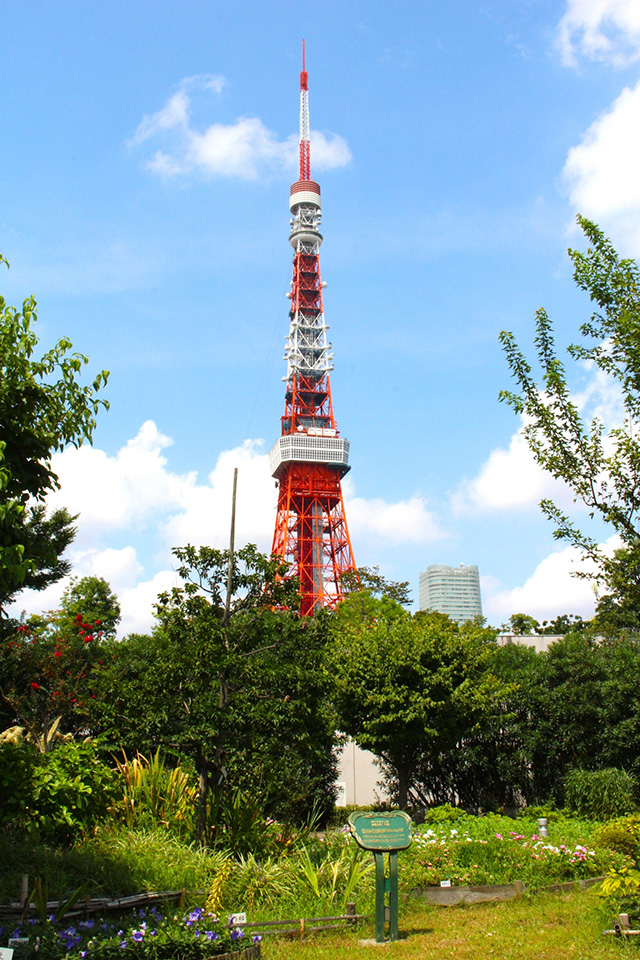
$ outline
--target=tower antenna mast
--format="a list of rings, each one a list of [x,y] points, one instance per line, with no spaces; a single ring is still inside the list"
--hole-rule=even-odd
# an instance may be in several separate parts
[[[289,315],[290,325],[286,341],[285,412],[281,419],[281,434],[270,452],[270,467],[279,489],[272,553],[289,566],[287,576],[300,578],[301,614],[310,615],[322,607],[335,608],[343,595],[341,580],[343,574],[356,570],[345,515],[340,479],[349,471],[349,442],[339,435],[333,412],[329,374],[334,365],[324,315],[319,252],[323,239],[319,229],[321,221],[320,186],[311,178],[308,85],[303,39],[303,58],[300,79],[300,176],[290,189],[291,232],[289,239],[294,251]]]

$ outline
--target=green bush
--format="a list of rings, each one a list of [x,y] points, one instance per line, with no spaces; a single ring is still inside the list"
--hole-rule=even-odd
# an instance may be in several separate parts
[[[607,822],[597,829],[593,838],[595,843],[631,857],[636,860],[638,856],[638,849],[640,842],[640,814],[632,814],[632,815]]]
[[[45,842],[66,843],[90,829],[107,816],[108,809],[115,796],[116,779],[114,771],[100,760],[95,742],[88,741],[63,743],[48,753],[40,755],[34,768],[30,796],[27,803],[27,819],[34,825]]]
[[[5,827],[11,826],[18,827],[24,825],[25,805],[26,798],[31,795],[33,773],[36,760],[36,752],[34,748],[23,742],[11,743],[0,743],[0,826]]]
[[[429,825],[461,821],[468,816],[462,808],[455,807],[447,803],[430,808],[425,811],[423,823]]]
[[[636,778],[626,771],[615,768],[606,768],[601,770],[591,771],[575,769],[568,773],[564,781],[566,803],[570,810],[583,817],[602,820],[623,816],[637,810],[636,796],[638,785]]]

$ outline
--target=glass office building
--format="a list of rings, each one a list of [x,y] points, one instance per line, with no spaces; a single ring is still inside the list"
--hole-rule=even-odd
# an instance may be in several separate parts
[[[448,615],[452,619],[460,623],[470,620],[477,616],[482,616],[482,607],[478,567],[474,565],[455,567],[438,564],[430,566],[419,575],[419,610],[435,610]]]

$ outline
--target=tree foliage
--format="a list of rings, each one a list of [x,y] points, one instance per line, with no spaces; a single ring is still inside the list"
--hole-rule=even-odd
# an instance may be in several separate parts
[[[104,666],[97,678],[100,694],[94,703],[92,728],[115,748],[152,753],[159,747],[175,755],[189,755],[199,775],[199,833],[205,839],[206,815],[218,798],[239,788],[261,797],[272,813],[302,816],[315,805],[331,804],[335,766],[335,724],[327,699],[323,660],[326,637],[325,614],[307,620],[296,616],[297,583],[281,579],[282,568],[249,545],[234,554],[231,566],[231,591],[227,608],[228,551],[188,547],[175,551],[184,585],[159,597],[156,627],[149,636],[133,636],[107,646]],[[211,787],[215,802],[207,798]]]
[[[372,614],[368,620],[355,621],[340,607],[333,624],[334,639],[329,652],[329,669],[333,679],[333,693],[341,730],[355,739],[358,744],[380,756],[393,771],[400,806],[407,806],[410,789],[416,781],[418,765],[424,756],[436,757],[453,746],[474,727],[494,694],[492,677],[481,667],[496,634],[475,622],[461,626],[437,612],[422,613],[413,618],[407,613],[390,618]]]
[[[80,383],[80,373],[89,360],[81,354],[71,352],[72,343],[64,337],[38,359],[35,355],[38,340],[33,327],[37,319],[36,302],[32,296],[25,300],[21,311],[11,306],[0,295],[0,423],[2,427],[0,446],[0,614],[20,589],[26,586],[41,589],[69,572],[59,556],[74,536],[73,518],[64,511],[57,511],[47,519],[43,506],[46,495],[59,484],[51,466],[51,454],[70,444],[76,446],[91,440],[99,408],[108,404],[96,395],[107,382],[108,373],[104,370],[89,384]]]
[[[544,308],[537,311],[535,345],[542,381],[538,381],[512,333],[503,332],[500,337],[516,387],[515,391],[501,391],[500,398],[526,419],[522,432],[538,465],[567,485],[576,501],[585,505],[591,518],[598,517],[612,527],[623,544],[614,557],[603,556],[594,537],[580,531],[566,514],[547,498],[540,503],[544,514],[555,523],[555,536],[577,546],[593,559],[615,605],[621,604],[628,618],[630,610],[637,621],[640,604],[640,432],[640,272],[635,261],[620,258],[599,227],[582,217],[577,218],[591,246],[585,253],[569,249],[575,283],[590,296],[597,309],[580,328],[582,340],[567,347],[571,361],[591,364],[618,396],[622,410],[619,421],[610,426],[597,414],[586,424],[577,400],[572,396],[565,367],[557,352],[551,322]]]

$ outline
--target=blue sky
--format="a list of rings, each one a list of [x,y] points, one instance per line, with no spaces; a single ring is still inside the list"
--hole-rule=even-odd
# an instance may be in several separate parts
[[[153,598],[173,581],[170,547],[190,541],[223,546],[228,535],[232,467],[239,466],[238,537],[270,549],[276,496],[265,458],[280,429],[291,256],[288,240],[288,188],[295,178],[301,39],[306,37],[312,135],[312,172],[323,188],[325,310],[334,347],[333,400],[339,428],[351,442],[352,470],[344,484],[355,559],[411,583],[416,599],[418,572],[432,562],[479,564],[486,615],[496,625],[521,609],[541,617],[592,609],[593,592],[569,574],[574,558],[554,538],[536,503],[550,491],[565,503],[568,495],[537,472],[521,442],[518,419],[496,399],[510,380],[497,335],[507,328],[529,349],[535,309],[545,305],[555,322],[559,344],[569,343],[590,308],[585,296],[573,288],[566,246],[582,244],[573,224],[577,210],[601,223],[624,254],[640,256],[640,5],[637,0],[362,2],[304,5],[291,2],[40,2],[0,0],[3,75],[0,103],[4,137],[0,160],[0,249],[13,265],[0,281],[10,304],[35,294],[43,345],[65,334],[90,360],[89,370],[108,368],[110,412],[101,416],[93,446],[55,457],[63,488],[54,500],[81,514],[72,556],[76,573],[105,575],[121,595],[125,630],[148,627]],[[613,423],[619,412],[611,390],[584,368],[574,374],[585,412],[601,408]],[[18,603],[30,611],[55,606],[62,586]]]

